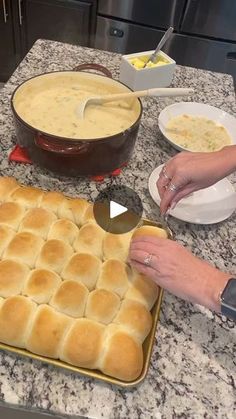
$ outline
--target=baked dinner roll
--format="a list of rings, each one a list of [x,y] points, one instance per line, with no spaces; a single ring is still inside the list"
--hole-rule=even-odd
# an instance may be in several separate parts
[[[0,260],[0,296],[7,297],[15,295],[20,294],[27,277],[29,270],[28,266],[13,260]]]
[[[20,186],[13,178],[0,178],[0,342],[17,347],[21,347],[39,355],[62,360],[80,368],[98,369],[103,373],[127,382],[137,379],[141,374],[143,366],[143,349],[142,344],[151,329],[152,323],[152,315],[150,311],[159,294],[159,288],[153,281],[130,267],[127,261],[131,237],[150,235],[166,238],[168,234],[162,229],[150,226],[144,226],[134,231],[123,234],[113,234],[105,232],[96,222],[93,212],[93,205],[84,199],[67,197],[59,192],[44,192],[38,188]],[[108,212],[108,207],[101,203],[101,211]]]
[[[118,259],[124,262],[127,260],[129,251],[130,241],[131,237],[131,233],[119,234],[106,233],[103,242],[103,256],[105,260],[108,259]]]
[[[90,253],[100,258],[102,258],[102,241],[105,233],[104,230],[94,223],[90,222],[82,226],[78,233],[73,245],[74,248],[76,252],[83,253]]]
[[[108,229],[109,225],[109,216],[110,208],[107,202],[98,202],[96,203],[96,207],[97,215],[99,212],[99,216],[101,220],[103,217],[103,223],[105,219],[106,221],[107,219],[107,225],[103,224],[103,229]],[[90,202],[85,212],[83,219],[83,224],[89,223],[92,222],[98,225],[96,219],[94,215],[94,204]]]
[[[110,376],[126,381],[132,381],[139,377],[141,373],[143,365],[143,352],[141,344],[138,342],[119,326],[111,324],[106,329],[105,337],[103,340],[103,358],[100,364],[100,368],[102,372]]]
[[[132,283],[129,288],[125,296],[125,298],[137,301],[145,305],[150,311],[153,306],[159,294],[159,288],[151,279],[144,275],[136,272],[137,271],[134,271]]]
[[[60,359],[70,364],[86,368],[92,369],[97,367],[99,360],[103,340],[103,336],[105,328],[102,324],[88,319],[81,319],[75,320],[71,328],[68,333],[65,337],[60,354]]]
[[[51,192],[45,192],[43,196],[42,197],[40,204],[40,207],[44,208],[53,212],[58,216],[58,209],[60,206],[64,201],[66,199],[62,193],[54,191],[49,191]]]
[[[87,208],[89,204],[86,200],[82,199],[67,198],[65,196],[63,202],[59,205],[58,210],[58,217],[61,218],[65,218],[72,221],[79,225],[79,226],[83,224],[83,218]]]
[[[9,197],[13,191],[20,187],[19,183],[17,182],[15,178],[11,177],[0,177],[0,201],[2,202],[7,201]]]
[[[152,317],[148,309],[144,305],[137,301],[131,300],[125,298],[122,303],[119,311],[116,317],[112,322],[119,324],[123,326],[127,329],[127,333],[133,336],[142,343],[151,330],[152,322]]]
[[[29,209],[25,214],[24,218],[23,218],[19,227],[19,231],[27,231],[40,235],[43,239],[47,239],[47,237],[51,224],[57,219],[56,215],[52,212],[42,208],[32,208],[34,209]]]
[[[66,242],[65,244],[62,240],[52,239],[46,242],[43,246],[40,252],[35,264],[36,268],[47,269],[60,273],[62,270],[67,260],[69,259],[73,252],[73,249]]]
[[[80,199],[79,198],[75,199],[67,199],[59,208],[59,216],[62,218],[67,218],[67,214],[69,210],[69,216],[68,218],[72,220],[79,226],[81,226],[84,222],[84,215],[87,209],[90,204],[84,199]]]
[[[90,291],[94,289],[102,264],[101,260],[95,256],[91,254],[83,253],[75,253],[71,258],[66,265],[61,274],[62,278],[66,280],[75,280],[80,282],[84,284]]]
[[[22,294],[27,296],[39,304],[47,303],[60,284],[62,279],[54,272],[49,270],[43,269],[33,269],[29,274],[25,282],[23,287]]]
[[[25,342],[28,331],[29,326],[32,319],[37,306],[32,300],[23,296],[15,296],[9,297],[2,302],[0,308],[0,341],[7,344],[18,347],[25,348]]]
[[[0,257],[1,257],[5,249],[15,234],[15,231],[9,227],[2,225],[0,225]]]
[[[10,227],[14,229],[14,230],[18,230],[19,225],[24,215],[25,211],[23,206],[17,203],[11,202],[7,202],[0,204],[0,224],[2,224]]]
[[[168,234],[167,233],[164,229],[154,226],[150,226],[146,225],[136,229],[133,234],[131,238],[135,238],[143,236],[150,236],[160,238],[168,238]]]
[[[59,358],[60,347],[65,337],[65,335],[73,320],[69,317],[63,314],[57,312],[52,308],[47,305],[42,304],[38,307],[35,314],[32,324],[30,332],[26,340],[26,348],[32,352],[36,353],[43,356],[47,356],[53,358]]]
[[[89,203],[83,215],[82,224],[89,223],[87,222],[92,222],[96,223],[96,221],[94,215],[93,209],[94,205],[93,203]]]
[[[63,237],[63,240],[71,245],[72,245],[74,241],[79,230],[77,226],[71,221],[66,219],[59,219],[52,224],[48,234],[48,239],[62,239]]]
[[[24,206],[25,208],[29,208],[38,207],[42,198],[44,193],[42,190],[32,187],[20,187],[12,192],[9,198],[10,201],[16,201],[20,204]]]
[[[8,245],[3,255],[4,259],[14,259],[18,261],[22,262],[28,265],[32,268],[35,266],[35,262],[38,254],[44,243],[42,238],[32,233],[28,232],[22,232],[15,235]]]
[[[83,317],[85,309],[85,307],[89,292],[87,288],[83,284],[76,281],[70,280],[64,280],[54,294],[49,304],[59,311],[70,316],[75,317]]]
[[[115,317],[120,306],[120,298],[114,293],[104,289],[97,289],[89,293],[86,309],[85,316],[91,319],[104,324],[109,324]]]
[[[109,259],[103,263],[99,277],[95,288],[101,289],[105,289],[112,292],[116,293],[121,299],[125,294],[129,286],[129,278],[128,276],[129,272],[129,268],[125,263],[115,259]]]

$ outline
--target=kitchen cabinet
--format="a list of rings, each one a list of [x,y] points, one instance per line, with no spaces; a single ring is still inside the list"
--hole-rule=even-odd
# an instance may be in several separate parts
[[[0,0],[0,81],[6,81],[14,70],[16,66],[28,51],[37,39],[41,38],[64,42],[84,46],[90,46],[90,38],[94,30],[96,9],[96,0]]]
[[[76,44],[84,46],[89,45],[90,25],[90,18],[92,3],[74,0],[25,0],[21,2],[22,24],[22,40],[24,47],[24,52],[26,53],[37,39],[41,38],[65,42],[72,44]]]
[[[14,36],[14,30],[12,16],[12,11],[11,4],[10,0],[0,0],[0,81],[5,81],[8,77],[13,71],[17,64],[16,59],[16,46]]]

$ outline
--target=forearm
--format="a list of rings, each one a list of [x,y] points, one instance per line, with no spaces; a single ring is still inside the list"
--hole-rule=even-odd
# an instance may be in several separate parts
[[[225,273],[213,268],[211,273],[209,270],[208,274],[208,278],[204,281],[203,285],[203,289],[199,299],[200,300],[198,303],[216,312],[220,312],[221,310],[220,298],[223,291],[228,281],[232,276],[231,274]]]
[[[192,303],[201,305],[215,312],[220,312],[221,310],[220,297],[228,281],[233,276],[228,273],[225,273],[217,269],[208,263],[197,258],[195,258],[195,262],[193,266],[193,270],[184,272],[179,283],[165,284],[160,284],[170,292],[174,293],[175,295]],[[158,283],[161,281],[155,281]]]
[[[221,312],[221,306],[220,297],[228,281],[233,275],[229,273],[222,272],[206,261],[202,260],[195,256],[184,247],[175,241],[154,237],[142,236],[134,239],[131,244],[130,249],[130,260],[133,266],[139,271],[154,280],[158,285],[177,296],[195,304],[198,304],[217,312]],[[148,255],[152,255],[149,265],[144,264],[144,260]]]
[[[236,145],[232,145],[230,146],[226,146],[221,150],[219,151],[220,155],[220,165],[225,174],[225,176],[227,176],[232,173],[236,171]]]

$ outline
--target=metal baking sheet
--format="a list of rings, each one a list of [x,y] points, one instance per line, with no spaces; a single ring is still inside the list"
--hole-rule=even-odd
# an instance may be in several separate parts
[[[163,290],[160,288],[158,297],[151,311],[153,322],[151,330],[149,334],[145,340],[143,344],[143,368],[141,373],[139,377],[134,380],[129,382],[123,381],[113,377],[104,374],[100,371],[77,367],[66,363],[60,360],[53,359],[35,354],[23,349],[12,346],[6,344],[0,343],[0,349],[14,353],[18,355],[22,355],[37,360],[45,362],[56,367],[63,368],[82,375],[86,376],[90,378],[97,379],[113,384],[124,387],[131,387],[137,385],[144,380],[149,368],[152,352],[153,347],[155,339],[155,335],[158,323],[162,299],[163,294]],[[150,225],[159,227],[164,228],[167,232],[169,238],[172,238],[172,234],[168,227],[164,227],[162,223],[155,222],[145,219],[142,220],[142,225]]]

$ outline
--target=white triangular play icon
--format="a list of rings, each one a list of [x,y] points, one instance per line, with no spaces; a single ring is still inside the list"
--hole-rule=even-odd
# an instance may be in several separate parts
[[[110,201],[110,217],[111,219],[120,215],[128,211],[127,207],[125,207],[114,201]]]

